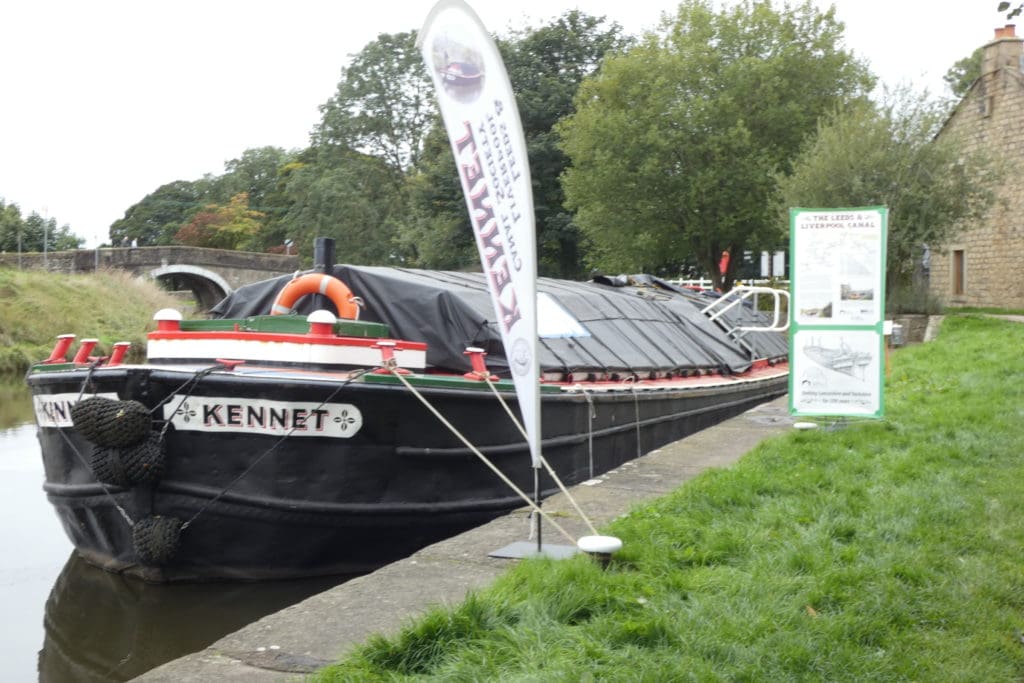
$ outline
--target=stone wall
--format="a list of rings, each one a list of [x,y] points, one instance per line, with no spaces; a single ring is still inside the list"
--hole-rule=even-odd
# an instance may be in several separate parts
[[[0,254],[0,267],[17,268],[28,270],[46,269],[52,272],[73,273],[93,272],[96,268],[125,270],[139,276],[147,276],[153,271],[162,267],[181,265],[202,268],[216,273],[234,288],[247,283],[298,270],[301,266],[298,256],[178,246],[155,247],[84,249],[53,252],[44,255],[40,253]]]
[[[1024,177],[1011,166],[998,199],[984,220],[974,225],[964,225],[957,235],[932,253],[930,273],[930,289],[945,305],[1016,308],[1024,307],[1024,205]],[[997,39],[986,47],[985,72],[960,103],[940,135],[961,135],[967,149],[1002,156],[1011,164],[1024,162],[1024,75],[1021,71],[1022,39],[1015,36],[1012,27],[997,30]],[[957,294],[954,289],[957,250],[963,253],[963,292]]]

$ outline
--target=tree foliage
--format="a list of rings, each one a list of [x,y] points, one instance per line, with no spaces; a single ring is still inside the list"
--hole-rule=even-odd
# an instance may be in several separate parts
[[[309,152],[310,162],[298,163],[289,169],[286,184],[283,191],[287,210],[279,225],[284,237],[292,240],[300,253],[311,253],[314,240],[317,236],[335,238],[337,256],[340,261],[359,264],[384,264],[399,261],[396,245],[398,224],[406,215],[405,189],[392,184],[392,169],[380,158],[344,149],[328,149]]]
[[[314,134],[314,146],[336,146],[379,157],[398,174],[417,168],[423,139],[437,112],[430,78],[423,66],[421,55],[415,44],[416,32],[411,31],[397,34],[381,34],[358,53],[343,71],[336,93],[321,109],[322,119]]]
[[[191,218],[194,213],[201,208],[205,192],[201,182],[178,180],[159,187],[137,203],[128,208],[123,217],[114,221],[110,228],[109,234],[112,246],[126,246],[133,243],[143,246],[164,245],[172,243],[174,236]]]
[[[583,273],[581,236],[572,215],[565,207],[565,199],[560,177],[570,163],[553,129],[557,122],[575,111],[574,98],[582,82],[596,72],[605,56],[617,53],[627,47],[630,42],[617,24],[572,9],[546,25],[520,31],[499,42],[505,64],[515,93],[527,143],[533,188],[539,264],[538,269],[542,275],[557,277],[575,277]]]
[[[1024,10],[1024,3],[1019,3],[1014,6],[1013,3],[1006,1],[1000,1],[997,6],[997,11],[1002,12],[1007,12],[1006,19],[1011,20],[1021,15]]]
[[[776,172],[788,172],[792,157],[806,138],[814,133],[817,117],[843,102],[864,96],[874,82],[867,69],[842,47],[842,25],[832,11],[820,12],[809,2],[776,10],[769,1],[747,2],[716,12],[707,0],[685,0],[660,30],[624,54],[608,58],[595,78],[584,82],[576,98],[577,111],[557,127],[572,163],[563,177],[568,206],[576,210],[576,221],[593,243],[592,264],[605,269],[649,270],[674,274],[688,257],[695,257],[721,286],[717,265],[723,250],[736,254],[749,245],[774,242],[781,230],[770,200],[776,190]],[[740,259],[733,258],[724,280],[728,282]]]
[[[71,232],[70,226],[66,224],[59,226],[55,218],[45,218],[34,212],[23,218],[18,204],[8,203],[0,197],[0,251],[9,252],[41,252],[45,250],[50,251],[78,249],[84,244],[84,239]]]
[[[889,208],[887,279],[890,289],[908,282],[924,244],[936,247],[946,242],[961,222],[980,219],[991,205],[997,184],[1004,171],[997,160],[965,151],[960,141],[948,132],[935,136],[944,119],[943,107],[921,95],[901,91],[890,93],[881,105],[860,103],[844,108],[822,124],[816,138],[804,148],[795,162],[793,175],[780,179],[781,196],[787,206],[842,207],[885,205]]]
[[[248,208],[249,199],[246,193],[242,192],[231,198],[227,204],[209,204],[194,214],[191,220],[177,231],[174,238],[175,242],[183,245],[234,250],[251,248],[257,238],[263,214]]]
[[[286,151],[281,148],[268,146],[266,147],[245,149],[241,157],[225,162],[225,174],[213,179],[205,192],[210,200],[224,203],[241,193],[247,194],[250,209],[265,213],[274,211],[278,208],[272,204],[279,180],[279,170],[293,159],[297,153]]]
[[[400,251],[410,266],[438,269],[457,270],[474,266],[479,260],[462,193],[459,177],[446,132],[439,118],[437,123],[426,136],[419,172],[410,177],[408,182],[410,212],[397,237]]]
[[[962,98],[967,92],[973,82],[981,76],[983,55],[983,48],[978,48],[969,56],[957,61],[946,73],[943,77],[944,82],[956,98]]]

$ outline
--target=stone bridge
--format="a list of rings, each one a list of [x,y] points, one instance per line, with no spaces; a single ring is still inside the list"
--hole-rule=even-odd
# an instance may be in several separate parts
[[[154,279],[170,290],[190,290],[195,297],[197,309],[206,311],[241,285],[293,272],[301,268],[298,256],[179,246],[157,246],[68,250],[47,253],[0,254],[0,267],[31,269],[45,269],[53,272],[74,273],[92,272],[99,269],[118,269],[130,272],[139,277]]]

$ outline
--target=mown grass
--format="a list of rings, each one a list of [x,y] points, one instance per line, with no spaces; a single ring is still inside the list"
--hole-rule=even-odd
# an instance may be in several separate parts
[[[791,433],[764,443],[731,468],[706,472],[668,496],[633,511],[606,529],[626,544],[606,571],[583,556],[561,561],[528,560],[517,565],[493,585],[454,607],[435,609],[391,638],[375,637],[347,659],[314,675],[314,681],[825,681],[1012,681],[1024,677],[1024,381],[1024,325],[975,317],[947,319],[937,341],[896,351],[888,384],[886,419],[849,424],[841,429]]]
[[[31,271],[0,269],[0,373],[22,372],[31,364],[48,356],[57,335],[67,333],[78,334],[78,339],[95,338],[99,340],[97,355],[109,353],[112,344],[117,341],[132,341],[134,354],[144,354],[145,332],[153,328],[151,320],[153,313],[163,307],[179,307],[180,303],[152,282],[140,280],[120,271],[102,271],[92,274],[69,275]]]
[[[1024,315],[1024,309],[985,307],[968,307],[948,307],[943,311],[947,314],[955,315],[958,314],[970,314],[974,313],[1000,315]]]

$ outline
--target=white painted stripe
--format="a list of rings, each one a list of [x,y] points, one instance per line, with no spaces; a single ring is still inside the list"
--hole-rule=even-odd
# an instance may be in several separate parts
[[[214,359],[218,358],[285,363],[302,363],[328,365],[349,365],[361,367],[378,367],[381,363],[381,350],[366,346],[348,346],[237,339],[152,339],[148,341],[147,354],[149,359]],[[403,349],[395,352],[395,357],[400,367],[412,369],[425,369],[425,350]]]

